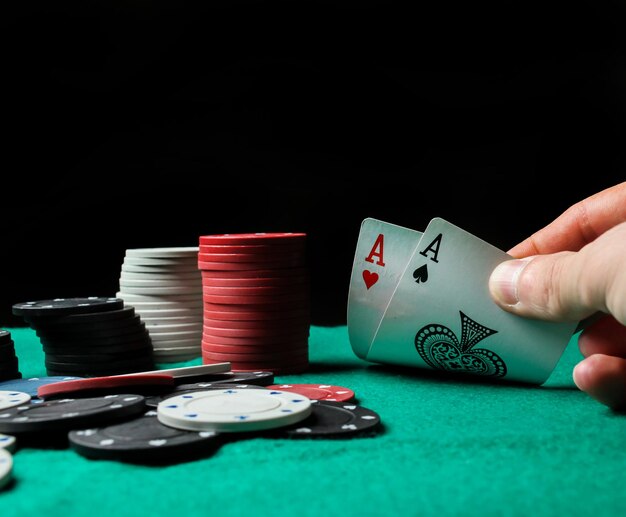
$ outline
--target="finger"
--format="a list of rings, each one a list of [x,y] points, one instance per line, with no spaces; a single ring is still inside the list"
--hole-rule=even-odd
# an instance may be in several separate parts
[[[573,205],[551,223],[508,251],[510,255],[516,258],[521,258],[533,255],[553,253],[561,251],[577,251],[610,228],[626,220],[626,181],[599,192]]]
[[[578,339],[578,345],[581,352],[584,357],[588,357],[597,354],[608,355],[617,357],[626,358],[626,326],[621,325],[617,320],[610,316],[605,316],[584,330],[580,335]]]
[[[596,354],[585,359],[576,365],[573,372],[573,379],[578,388],[585,392],[598,401],[615,410],[622,410],[626,408],[626,359],[602,354]]]
[[[495,268],[489,279],[489,290],[496,303],[507,311],[526,317],[556,321],[571,321],[583,319],[598,311],[613,315],[621,324],[626,324],[626,270],[623,266],[626,255],[626,223],[622,223],[606,232],[595,241],[576,252],[563,252],[505,261]]]

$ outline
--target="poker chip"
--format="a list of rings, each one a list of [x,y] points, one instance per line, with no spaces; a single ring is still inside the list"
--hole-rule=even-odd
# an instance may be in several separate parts
[[[222,390],[209,390],[183,393],[160,402],[157,407],[157,417],[163,424],[180,429],[196,431],[236,432],[256,431],[284,426],[301,421],[311,414],[311,400],[298,394],[269,389],[248,389],[242,390],[230,388]]]
[[[75,380],[70,380],[46,385],[39,387],[37,393],[38,397],[46,400],[66,396],[74,397],[89,394],[109,394],[130,391],[144,395],[148,393],[164,392],[174,386],[174,379],[170,374],[149,374],[97,377]]]
[[[0,411],[0,433],[17,434],[26,433],[66,431],[74,429],[98,426],[142,413],[146,410],[145,398],[137,394],[112,394],[99,397],[77,398],[69,398],[54,400],[34,401]]]
[[[59,298],[47,300],[33,301],[19,303],[12,305],[12,311],[14,315],[21,316],[59,316],[111,311],[123,308],[124,304],[123,300],[118,298],[104,297],[78,297],[74,298]]]
[[[264,370],[287,372],[303,372],[309,367],[308,344],[310,317],[310,296],[305,233],[245,233],[231,234],[200,235],[199,240],[198,265],[202,278],[203,325],[201,349],[203,365],[218,361],[230,361],[233,371]],[[250,321],[265,322],[272,320],[273,324],[265,324],[262,330],[251,330],[260,326],[246,323]],[[227,324],[212,323],[226,320]]]
[[[146,323],[146,330],[152,341],[154,358],[159,362],[174,362],[201,357],[199,338],[202,332],[203,308],[201,274],[197,266],[198,247],[127,248],[121,269],[119,281],[119,291],[115,294],[133,307]],[[183,314],[187,317],[183,324],[174,325],[168,318]],[[166,349],[183,346],[188,350],[172,353]]]
[[[15,352],[15,348],[11,333],[8,330],[0,329],[0,381],[15,379],[21,378],[22,374],[19,370],[19,361]]]
[[[308,360],[293,361],[289,361],[285,363],[279,364],[272,360],[266,361],[231,361],[231,368],[233,372],[241,373],[244,372],[251,372],[266,369],[278,374],[291,374],[302,373],[309,369],[310,365]],[[203,364],[213,364],[222,361],[203,357]]]
[[[127,257],[120,268],[121,274],[134,273],[150,273],[152,276],[159,275],[183,274],[190,274],[197,275],[198,273],[197,262],[194,257],[192,260],[184,261],[174,261],[169,264],[151,265],[145,265],[134,263],[129,263],[130,258]]]
[[[111,322],[115,321],[114,325],[117,325],[121,327],[134,324],[137,320],[135,319],[137,315],[133,307],[124,306],[123,308],[114,310],[108,310],[104,312],[96,312],[80,314],[72,314],[64,316],[60,315],[54,318],[43,319],[39,318],[35,320],[38,324],[38,328],[47,329],[63,329],[70,326],[79,330],[84,330],[89,328],[94,329],[110,328]]]
[[[299,260],[288,259],[279,261],[269,262],[212,262],[201,260],[198,261],[198,268],[207,271],[256,271],[261,269],[265,269],[269,270],[274,269],[280,270],[288,268],[303,267],[305,263],[304,259]]]
[[[236,372],[232,371],[207,374],[203,380],[197,382],[216,383],[235,383],[252,384],[260,386],[266,386],[274,383],[274,375],[273,371],[257,370],[245,372]],[[215,366],[215,364],[205,365],[206,366]],[[185,384],[185,386],[190,386],[190,384]],[[219,365],[224,363],[215,363]]]
[[[179,258],[186,258],[195,257],[198,252],[198,247],[161,247],[157,248],[142,248],[128,249],[124,252],[126,257],[141,258],[141,259],[148,258],[158,259]]]
[[[287,366],[293,361],[308,359],[308,348],[293,350],[289,349],[289,351],[268,352],[266,349],[256,353],[247,351],[243,353],[229,351],[233,349],[228,348],[226,352],[218,351],[209,347],[202,346],[202,351],[205,358],[218,361],[233,361],[237,362],[242,361],[246,362],[263,361],[271,361],[273,365],[283,366]]]
[[[0,393],[0,411],[29,402],[32,397],[27,393],[19,391],[12,391],[2,390]]]
[[[11,481],[12,477],[13,469],[13,456],[8,450],[0,448],[0,490],[7,486],[7,484]]]
[[[201,249],[198,255],[199,262],[212,262],[225,263],[229,262],[236,263],[254,263],[259,264],[279,262],[293,263],[294,267],[300,266],[304,265],[304,254],[298,251],[294,252],[276,251],[277,250],[253,253],[203,253]]]
[[[159,395],[152,395],[146,396],[146,404],[147,406],[156,408],[160,402],[168,398],[182,394],[183,392],[187,392],[211,390],[236,389],[259,389],[259,385],[250,384],[228,383],[223,382],[221,383],[199,382],[194,384],[187,384],[176,386],[172,392]]]
[[[304,318],[307,323],[302,324],[308,326],[309,316],[309,309],[301,309],[274,311],[264,311],[256,310],[238,311],[224,310],[223,306],[217,309],[204,309],[203,314],[205,318],[234,321],[236,322],[245,321],[269,321],[267,320],[281,321],[285,319],[291,320],[293,318]]]
[[[250,255],[257,256],[263,254],[269,254],[274,253],[278,249],[282,251],[303,251],[306,244],[306,238],[294,239],[284,244],[280,242],[276,242],[273,244],[230,244],[226,243],[220,244],[199,244],[199,253],[233,254]]]
[[[95,459],[106,459],[132,462],[179,461],[191,458],[196,459],[214,451],[221,443],[221,437],[215,431],[187,431],[162,424],[158,419],[156,410],[150,410],[137,418],[103,427],[69,431],[68,438],[70,447],[83,456]]]
[[[337,402],[325,400],[311,400],[312,413],[308,418],[294,425],[276,430],[272,435],[276,437],[299,438],[350,436],[354,435],[374,433],[380,425],[381,421],[380,415],[371,409],[347,402]]]
[[[292,232],[275,232],[269,233],[259,232],[257,233],[223,234],[203,235],[199,237],[199,245],[233,244],[234,245],[259,244],[283,244],[296,241],[305,241],[306,237],[306,233]]]
[[[216,364],[192,366],[176,368],[170,368],[132,374],[134,376],[158,374],[165,374],[171,376],[176,384],[180,382],[190,382],[190,380],[195,380],[200,381],[208,378],[212,378],[216,375],[223,375],[221,374],[231,375],[230,368],[230,363],[226,362],[222,362]],[[263,375],[268,372],[260,372],[259,377]],[[126,375],[121,376],[125,377]]]
[[[83,379],[83,377],[77,376],[47,376],[45,377],[36,377],[16,379],[0,383],[0,390],[11,391],[17,391],[27,393],[32,398],[37,397],[39,387],[49,384],[66,381],[73,380]]]
[[[89,297],[85,298],[60,298],[13,305],[13,313],[22,315],[36,334],[41,342],[45,356],[44,362],[48,376],[65,375],[80,377],[95,377],[155,368],[152,345],[148,331],[133,307],[124,307],[124,300],[118,297]]]
[[[0,432],[0,449],[4,449],[11,453],[15,452],[17,445],[17,440],[14,436],[2,434]]]
[[[307,397],[312,400],[319,400],[341,402],[353,400],[356,397],[354,391],[346,387],[324,384],[275,384],[266,387],[269,389],[274,389],[298,393]]]

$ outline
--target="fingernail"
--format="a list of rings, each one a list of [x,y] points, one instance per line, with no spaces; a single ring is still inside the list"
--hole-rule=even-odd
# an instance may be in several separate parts
[[[508,260],[498,265],[493,271],[490,277],[489,286],[492,295],[496,300],[505,305],[514,305],[519,302],[518,291],[518,279],[521,272],[527,265],[531,258],[521,259]]]
[[[587,379],[591,368],[589,364],[586,360],[584,360],[575,365],[572,374],[573,380],[577,387],[584,391],[588,383],[587,384]]]

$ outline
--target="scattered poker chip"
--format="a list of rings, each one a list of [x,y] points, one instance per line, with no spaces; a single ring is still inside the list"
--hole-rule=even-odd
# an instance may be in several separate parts
[[[230,362],[223,362],[215,364],[163,369],[144,372],[137,372],[131,375],[136,376],[158,374],[165,374],[174,378],[176,383],[177,379],[188,381],[193,378],[202,378],[207,376],[231,372],[230,371]],[[122,375],[121,377],[126,377],[126,375]]]
[[[311,400],[298,394],[261,388],[240,390],[233,388],[221,390],[210,390],[184,393],[167,399],[157,405],[157,417],[163,424],[180,429],[198,431],[241,432],[271,429],[296,423],[301,421],[311,414]]]
[[[4,449],[12,453],[16,451],[17,445],[17,440],[14,436],[2,434],[0,432],[0,449]]]
[[[274,389],[293,392],[301,394],[312,400],[319,400],[341,402],[353,400],[356,397],[354,391],[346,387],[324,384],[275,384],[266,387],[269,389]]]
[[[312,410],[311,415],[300,423],[276,430],[272,436],[293,438],[300,437],[325,437],[373,433],[380,424],[381,420],[380,416],[377,412],[359,405],[346,402],[338,402],[319,400],[312,400]]]
[[[37,394],[39,398],[46,399],[57,398],[63,396],[73,397],[96,393],[107,394],[123,392],[135,392],[143,395],[147,393],[164,392],[175,385],[173,376],[166,374],[140,374],[138,375],[108,376],[71,380],[45,385],[38,388]]]
[[[7,450],[0,448],[0,490],[6,486],[10,482],[12,478],[13,468],[13,457],[11,453]]]
[[[32,397],[30,398],[37,397],[38,387],[53,383],[73,380],[84,379],[80,376],[47,376],[45,377],[39,377],[23,378],[6,381],[0,383],[0,390],[11,391],[17,391],[26,393]]]
[[[74,399],[70,398],[56,400],[32,401],[26,404],[9,408],[0,412],[0,432],[11,434],[66,431],[73,429],[99,426],[110,423],[119,419],[128,418],[146,411],[145,397],[137,394],[112,394],[99,397],[79,398]]]
[[[207,374],[203,380],[198,382],[204,382],[235,383],[252,384],[260,386],[266,386],[274,383],[274,372],[265,370],[255,370],[257,371],[241,372],[237,372],[231,371],[211,374]],[[190,384],[185,384],[185,386],[190,386]],[[219,365],[224,363],[215,363]],[[211,364],[209,366],[213,366],[216,364]]]
[[[215,431],[188,431],[167,426],[158,421],[156,410],[149,410],[137,418],[103,427],[69,431],[68,438],[71,448],[86,457],[96,459],[107,459],[132,462],[179,461],[189,458],[196,459],[214,451],[217,446],[221,444],[221,437]]]
[[[28,403],[31,399],[31,395],[25,392],[17,391],[12,391],[2,390],[0,393],[0,411],[9,408],[23,404]]]
[[[14,304],[12,308],[13,315],[24,316],[59,316],[111,311],[122,309],[124,305],[123,299],[108,297],[78,297],[74,298],[59,298],[47,300],[32,301]]]

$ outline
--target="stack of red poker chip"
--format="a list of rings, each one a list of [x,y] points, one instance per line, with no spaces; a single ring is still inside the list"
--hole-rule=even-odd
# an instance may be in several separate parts
[[[277,373],[300,373],[309,368],[308,343],[310,324],[310,305],[309,274],[306,257],[306,233],[256,233],[251,234],[225,234],[203,235],[199,237],[198,267],[201,271],[203,294],[203,322],[202,359],[204,364],[229,361],[233,371],[247,371],[268,370]]]

